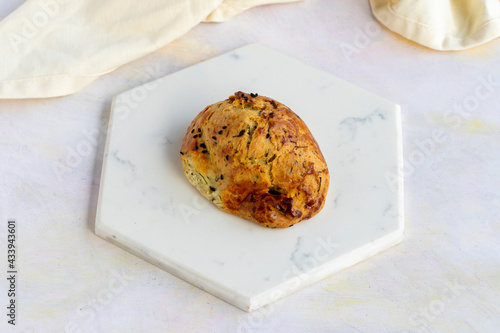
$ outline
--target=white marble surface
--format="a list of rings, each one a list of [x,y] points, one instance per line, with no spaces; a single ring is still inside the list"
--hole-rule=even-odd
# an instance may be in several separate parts
[[[400,242],[403,237],[403,183],[397,173],[402,166],[400,107],[350,84],[261,45],[254,43],[125,92],[116,97],[111,108],[96,217],[96,234],[159,266],[181,278],[246,311],[252,311],[350,266]],[[312,219],[285,230],[268,229],[223,212],[201,196],[185,177],[179,157],[180,146],[190,123],[206,106],[225,99],[234,92],[239,90],[273,97],[292,108],[308,125],[323,152],[331,173],[330,191],[322,211]]]
[[[463,52],[438,52],[425,49],[384,29],[372,30],[370,37],[363,39],[361,33],[376,26],[367,1],[331,1],[307,0],[299,3],[255,8],[223,24],[203,24],[156,52],[116,70],[75,95],[62,98],[24,101],[0,101],[0,256],[5,257],[6,219],[17,218],[19,241],[19,324],[14,331],[0,319],[0,332],[244,332],[251,328],[258,332],[497,332],[500,325],[500,193],[500,93],[500,40]],[[405,237],[404,242],[358,264],[251,313],[246,313],[96,236],[93,231],[103,152],[101,127],[107,124],[112,96],[252,42],[258,42],[353,83],[402,106],[402,120],[405,169]],[[22,3],[9,1],[0,3],[0,18]],[[0,280],[0,302],[6,304],[6,279]],[[55,166],[66,166],[64,174]]]

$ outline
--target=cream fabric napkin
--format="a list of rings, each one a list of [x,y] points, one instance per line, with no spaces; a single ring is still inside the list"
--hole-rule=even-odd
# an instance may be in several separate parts
[[[290,2],[299,0],[102,0],[27,0],[24,4],[0,22],[0,99],[53,97],[71,94],[83,88],[101,75],[112,71],[118,67],[158,49],[180,36],[202,21],[221,22],[251,7],[271,3]]]
[[[251,7],[268,3],[291,2],[297,0],[71,0],[28,0],[0,23],[0,99],[52,97],[71,94],[81,89],[100,76],[118,67],[158,49],[180,36],[202,21],[221,22]],[[481,44],[500,36],[500,0],[369,0],[375,17],[390,29],[418,43],[437,50],[461,50]]]
[[[438,50],[462,50],[485,43],[500,36],[500,0],[370,0],[372,10],[377,19],[387,27],[407,38],[430,48]]]

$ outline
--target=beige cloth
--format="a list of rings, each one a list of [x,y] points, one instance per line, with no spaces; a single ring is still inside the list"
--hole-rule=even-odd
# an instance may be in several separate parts
[[[0,23],[0,99],[50,97],[68,95],[81,89],[103,74],[160,48],[183,34],[202,21],[221,22],[253,6],[271,3],[299,1],[294,0],[67,0],[28,0]],[[500,0],[370,0],[373,12],[379,21],[390,29],[420,44],[439,50],[461,50],[481,44],[500,36]]]
[[[373,13],[378,20],[387,27],[407,38],[430,48],[438,50],[462,50],[485,43],[500,36],[500,0],[370,0]]]
[[[0,22],[0,99],[52,97],[71,94],[81,89],[103,74],[160,48],[183,34],[202,21],[221,22],[253,6],[271,3],[290,2],[298,0],[99,0],[29,0]]]

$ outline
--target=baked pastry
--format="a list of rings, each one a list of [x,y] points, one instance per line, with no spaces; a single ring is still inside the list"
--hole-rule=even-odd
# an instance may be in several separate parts
[[[192,122],[187,131],[180,151],[183,167],[187,177],[200,193],[224,211],[257,223],[264,227],[277,228],[289,227],[318,213],[323,208],[329,185],[329,173],[327,165],[318,145],[304,122],[286,106],[270,98],[241,92],[237,92],[226,100],[206,107]]]

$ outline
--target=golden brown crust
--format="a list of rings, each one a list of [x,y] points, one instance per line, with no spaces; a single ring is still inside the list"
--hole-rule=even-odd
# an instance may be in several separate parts
[[[323,208],[329,184],[329,172],[323,156],[315,140],[304,122],[286,106],[272,99],[254,94],[238,92],[226,100],[206,107],[193,121],[188,129],[181,148],[181,158],[186,175],[191,183],[207,198],[213,202],[222,210],[270,228],[285,228],[317,214]]]

